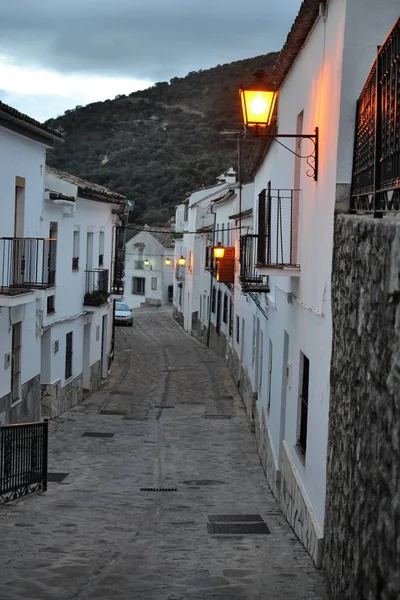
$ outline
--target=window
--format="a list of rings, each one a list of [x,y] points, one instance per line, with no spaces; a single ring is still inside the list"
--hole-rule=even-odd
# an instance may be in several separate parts
[[[269,341],[269,347],[268,378],[268,389],[267,406],[268,414],[270,411],[271,400],[272,382],[272,376],[273,354],[273,345],[270,339]]]
[[[218,334],[220,333],[221,313],[222,291],[221,293],[221,290],[218,290],[217,297],[217,313],[216,326],[216,330]]]
[[[100,231],[99,238],[99,267],[100,267],[104,266],[104,242],[105,236],[104,231]]]
[[[11,365],[11,402],[14,403],[20,399],[21,395],[21,341],[22,325],[20,321],[12,326],[12,342]]]
[[[157,278],[153,277],[152,279],[151,277],[151,289],[153,290],[157,290]]]
[[[216,289],[214,286],[212,292],[212,297],[211,312],[214,313],[216,312]]]
[[[137,295],[145,295],[145,278],[136,277],[132,277],[132,294]]]
[[[52,295],[47,297],[47,314],[51,314],[55,312],[55,295]]]
[[[238,315],[236,317],[236,341],[239,345],[240,337],[240,319]]]
[[[188,220],[188,211],[189,207],[188,202],[186,202],[184,208],[184,221],[187,222]]]
[[[80,242],[80,231],[81,230],[77,229],[73,231],[73,249],[72,266],[72,270],[74,271],[78,271],[79,269],[79,264]]]
[[[138,260],[135,260],[135,269],[142,270],[144,269],[144,248],[142,247],[138,247]]]
[[[225,292],[224,296],[223,307],[223,323],[227,324],[228,322],[228,296]]]
[[[93,268],[93,233],[89,230],[86,235],[86,270],[90,272]]]
[[[65,380],[69,379],[72,375],[72,367],[73,345],[73,332],[69,332],[66,336],[66,340],[65,361]]]
[[[297,445],[303,457],[305,457],[307,445],[307,436],[308,414],[308,404],[309,382],[309,360],[301,351],[300,356],[300,386],[299,407],[298,430],[298,436]]]

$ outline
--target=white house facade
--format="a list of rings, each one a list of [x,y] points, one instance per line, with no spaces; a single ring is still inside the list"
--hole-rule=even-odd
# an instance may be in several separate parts
[[[126,211],[126,200],[123,196],[64,172],[47,167],[41,224],[42,234],[56,239],[55,276],[55,287],[42,293],[40,309],[41,349],[41,403],[43,416],[54,417],[64,412],[79,402],[83,395],[98,389],[108,376],[113,337],[113,304],[111,299],[112,283],[110,279],[116,226]]]
[[[211,296],[211,326],[200,309],[200,292],[194,290],[203,288],[204,271],[191,273],[190,263],[203,253],[197,246],[185,247],[189,234],[184,236],[175,258],[186,249],[185,293],[180,304],[175,297],[176,311],[186,330],[192,331],[193,314],[200,310],[202,327],[209,329],[202,337],[211,338],[211,346],[225,356],[242,392],[268,482],[290,524],[319,567],[323,552],[332,329],[331,316],[331,271],[335,209],[344,210],[348,208],[352,170],[353,140],[357,100],[376,54],[376,49],[398,16],[399,6],[396,0],[387,0],[378,5],[370,0],[332,0],[323,3],[305,0],[270,77],[279,89],[277,119],[269,134],[314,135],[318,127],[317,161],[313,160],[314,139],[279,139],[263,138],[253,156],[254,191],[251,216],[242,214],[240,249],[237,241],[235,254],[239,272],[233,290],[233,335],[228,334],[218,314],[220,284],[215,283],[217,297],[215,309]],[[183,221],[178,207],[176,223]],[[218,233],[213,242],[223,241]],[[280,142],[301,156],[289,152]],[[217,222],[210,230],[217,234]],[[193,276],[197,281],[188,287]]]
[[[0,221],[0,425],[27,421],[34,421],[40,419],[40,402],[41,336],[39,316],[41,289],[48,289],[54,286],[52,267],[54,244],[48,240],[48,232],[43,239],[40,217],[43,199],[44,178],[46,159],[46,149],[61,141],[61,136],[56,132],[0,102],[0,172],[2,217]]]
[[[125,273],[125,287],[124,300],[132,310],[144,305],[151,306],[160,306],[172,303],[173,287],[174,232],[168,228],[150,227],[146,225],[143,230],[135,234],[125,245],[126,254]]]

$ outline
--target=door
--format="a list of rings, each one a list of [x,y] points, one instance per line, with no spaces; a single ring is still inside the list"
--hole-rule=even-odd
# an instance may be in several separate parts
[[[84,324],[83,345],[83,389],[89,391],[90,389],[90,345],[91,327],[91,323]]]
[[[108,372],[107,349],[107,335],[108,315],[103,315],[102,320],[102,327],[101,350],[101,375],[103,379],[107,378]]]

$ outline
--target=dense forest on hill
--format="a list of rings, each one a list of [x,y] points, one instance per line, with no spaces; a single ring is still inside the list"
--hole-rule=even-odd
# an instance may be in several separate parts
[[[211,69],[189,73],[186,77],[172,79],[168,82],[160,82],[145,90],[69,110],[62,116],[49,120],[47,124],[64,132],[65,142],[48,154],[49,165],[69,172],[124,194],[136,204],[130,219],[140,223],[163,225],[173,213],[173,207],[181,201],[188,192],[214,183],[217,176],[228,168],[237,164],[236,142],[228,137],[221,135],[221,131],[241,128],[241,117],[238,90],[241,83],[245,84],[251,82],[253,71],[258,68],[270,69],[276,57],[275,52],[266,55],[218,66]],[[244,144],[244,166],[252,144]]]

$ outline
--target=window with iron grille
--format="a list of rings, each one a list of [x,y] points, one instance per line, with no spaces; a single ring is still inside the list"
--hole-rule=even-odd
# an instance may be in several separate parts
[[[240,337],[240,319],[238,315],[236,317],[236,341],[239,345]]]
[[[73,346],[73,332],[69,332],[66,336],[66,340],[65,361],[65,379],[71,378],[72,374],[72,368]]]
[[[11,399],[12,403],[16,402],[20,399],[21,393],[21,343],[22,325],[20,321],[12,326],[12,342],[11,365]]]
[[[221,317],[221,308],[222,298],[222,294],[221,290],[218,290],[217,297],[217,312],[216,325],[216,329],[217,333],[220,333]]]
[[[215,314],[216,310],[216,290],[213,286],[212,295],[211,312]]]
[[[154,278],[154,276],[151,280],[151,289],[154,290],[152,291],[157,290],[157,278]]]
[[[271,340],[269,340],[269,344],[268,373],[268,391],[267,406],[268,414],[270,411],[271,402],[272,386],[272,377],[273,355],[273,345]]]
[[[47,314],[51,314],[55,312],[55,295],[52,295],[47,297]]]
[[[300,380],[299,413],[298,422],[298,436],[297,445],[304,457],[306,456],[307,440],[308,414],[309,377],[309,359],[302,353],[300,353],[300,371],[301,375]]]
[[[139,295],[145,295],[145,278],[136,277],[132,277],[132,294]]]
[[[227,324],[228,322],[228,296],[225,292],[224,296],[223,307],[223,323]]]
[[[78,271],[79,269],[79,258],[80,236],[80,230],[74,230],[73,235],[73,251],[72,266],[72,270],[74,271]]]

